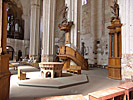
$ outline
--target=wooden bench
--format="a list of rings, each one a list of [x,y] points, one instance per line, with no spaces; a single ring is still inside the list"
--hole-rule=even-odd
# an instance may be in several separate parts
[[[81,74],[81,66],[78,66],[70,65],[70,68],[67,69],[67,72],[78,73],[76,74]]]
[[[18,79],[23,80],[27,79],[26,78],[26,72],[22,72],[21,69],[18,69]]]
[[[89,95],[89,100],[126,100],[125,97],[125,90],[123,89],[121,89],[117,87],[114,87],[110,88],[98,91],[87,94]]]
[[[133,82],[129,82],[125,83],[119,86],[118,87],[122,89],[125,89],[126,99],[127,100],[133,100]]]
[[[15,71],[16,69],[17,71],[18,65],[19,64],[9,64],[9,67],[13,67]]]
[[[33,67],[39,68],[39,63],[26,63],[32,66]]]

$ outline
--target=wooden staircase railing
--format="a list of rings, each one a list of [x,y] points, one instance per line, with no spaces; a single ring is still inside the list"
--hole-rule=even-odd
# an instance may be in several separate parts
[[[59,51],[59,55],[58,56],[59,58],[64,60],[69,59],[73,60],[77,65],[81,66],[81,68],[86,70],[87,68],[88,70],[88,63],[87,62],[81,54],[77,51],[76,51],[73,49],[67,46],[60,46]]]

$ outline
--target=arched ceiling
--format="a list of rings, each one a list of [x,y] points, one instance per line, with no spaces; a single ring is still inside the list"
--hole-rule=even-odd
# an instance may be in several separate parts
[[[9,0],[8,3],[7,8],[8,14],[14,14],[12,15],[16,18],[21,18],[21,17],[23,13],[22,7],[21,3],[15,0]]]

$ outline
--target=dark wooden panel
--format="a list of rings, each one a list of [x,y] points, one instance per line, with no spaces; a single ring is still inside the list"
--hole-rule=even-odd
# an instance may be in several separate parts
[[[108,77],[116,80],[121,80],[121,68],[115,67],[108,67]]]
[[[9,100],[9,95],[10,81],[10,73],[6,73],[8,74],[6,75],[1,74],[0,77],[0,100]]]
[[[5,73],[9,72],[9,54],[4,54],[6,55],[1,55],[0,58],[0,73]]]

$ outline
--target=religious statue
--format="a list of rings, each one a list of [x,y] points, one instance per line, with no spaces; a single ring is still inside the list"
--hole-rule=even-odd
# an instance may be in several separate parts
[[[63,20],[62,20],[61,24],[58,24],[58,26],[60,29],[61,30],[66,32],[70,31],[71,28],[73,24],[73,21],[69,21],[68,23],[67,15],[69,7],[68,9],[67,5],[64,5],[66,6],[62,8],[61,12]]]
[[[67,5],[64,7],[63,8],[61,11],[63,16],[62,15],[63,19],[62,24],[67,24],[67,15],[68,9]]]
[[[83,57],[86,51],[86,46],[85,48],[84,42],[82,42],[81,53],[81,54]]]
[[[118,6],[117,1],[114,1],[114,6],[111,6],[112,10],[113,9],[112,13],[114,14],[114,17],[111,18],[111,22],[115,19],[119,19],[119,4]]]

